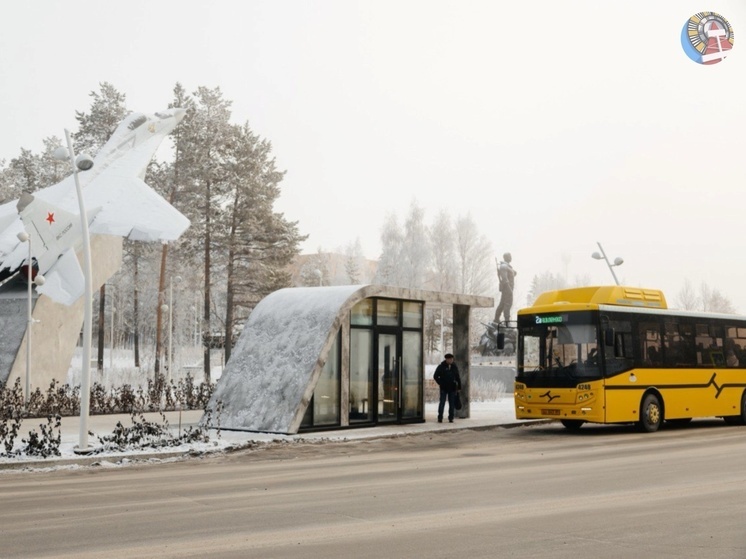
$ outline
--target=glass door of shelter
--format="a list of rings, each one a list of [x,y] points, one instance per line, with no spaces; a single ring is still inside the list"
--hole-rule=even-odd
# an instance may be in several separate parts
[[[402,333],[382,332],[377,333],[377,379],[376,383],[377,393],[377,419],[378,423],[418,421],[423,419],[423,385],[421,371],[422,352],[421,333],[406,331]]]
[[[394,333],[378,333],[377,338],[378,345],[377,382],[378,401],[377,418],[379,423],[395,422],[399,420],[399,412],[401,405],[400,397],[401,375],[401,350],[398,341],[398,335]]]

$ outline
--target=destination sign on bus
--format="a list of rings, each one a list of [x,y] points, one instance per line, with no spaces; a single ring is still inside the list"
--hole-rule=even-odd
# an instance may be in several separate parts
[[[536,324],[555,324],[564,322],[564,315],[554,316],[542,316],[536,315]]]

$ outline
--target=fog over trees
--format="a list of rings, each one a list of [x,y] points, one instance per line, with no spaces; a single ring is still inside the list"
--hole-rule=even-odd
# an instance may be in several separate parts
[[[673,309],[732,314],[736,312],[733,303],[717,289],[704,282],[699,286],[699,290],[695,289],[689,279],[684,279],[684,285],[674,298],[666,300],[668,307]],[[564,276],[558,273],[550,271],[546,271],[533,277],[528,294],[528,305],[532,304],[541,293],[571,287],[590,286],[590,278],[586,276],[576,276],[572,282],[568,282]]]
[[[373,282],[382,284],[417,289],[424,289],[490,296],[495,296],[497,292],[497,279],[494,261],[494,250],[488,238],[479,231],[471,215],[456,216],[455,220],[445,208],[429,218],[416,200],[411,203],[402,225],[393,211],[384,217],[380,235],[382,250]],[[447,305],[442,308],[432,308],[425,318],[425,339],[427,351],[432,352],[438,348],[449,347],[451,310]],[[475,346],[484,329],[484,324],[490,320],[492,309],[473,309],[470,331],[471,343]],[[439,343],[442,332],[445,345]]]
[[[186,109],[187,114],[148,169],[145,181],[191,220],[191,226],[177,242],[161,245],[124,241],[123,267],[95,296],[94,309],[98,317],[98,363],[102,366],[104,344],[134,348],[134,366],[140,367],[147,355],[156,373],[163,368],[167,343],[201,348],[205,380],[211,380],[210,345],[222,347],[227,361],[234,339],[251,310],[264,296],[282,287],[372,283],[498,297],[495,249],[470,214],[454,215],[446,208],[430,216],[415,199],[401,216],[391,212],[381,217],[381,252],[377,264],[365,259],[359,238],[331,251],[319,247],[316,253],[298,258],[304,239],[298,222],[290,221],[274,209],[285,174],[273,157],[271,141],[257,135],[248,122],[237,124],[232,121],[231,103],[218,88],[199,87],[191,93],[177,82],[169,107]],[[0,201],[6,202],[56,183],[69,174],[69,164],[55,160],[51,153],[64,142],[56,135],[44,139],[40,154],[21,147],[17,157],[0,162]],[[125,94],[106,81],[90,94],[90,106],[76,112],[77,130],[72,132],[76,151],[95,155],[129,111]],[[733,313],[733,304],[716,289],[704,283],[696,290],[687,279],[682,290],[668,306],[691,310]],[[567,278],[567,261],[564,274],[551,270],[524,280],[529,305],[543,291],[590,283],[587,277]],[[449,341],[448,309],[434,309],[426,317],[426,345],[435,352],[441,333]],[[478,337],[492,317],[492,309],[475,309],[471,335]],[[525,303],[516,300],[513,313]]]
[[[685,279],[684,286],[678,293],[674,301],[668,301],[669,306],[683,310],[687,310],[731,314],[735,314],[735,309],[731,301],[726,297],[717,289],[710,286],[704,282],[700,284],[699,291],[695,290],[690,280]]]

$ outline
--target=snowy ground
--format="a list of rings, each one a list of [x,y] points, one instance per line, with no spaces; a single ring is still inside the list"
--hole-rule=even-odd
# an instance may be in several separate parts
[[[9,469],[35,471],[59,468],[76,468],[94,465],[105,467],[121,466],[142,461],[173,461],[191,455],[225,451],[226,449],[279,442],[307,442],[355,440],[371,438],[393,437],[431,431],[473,428],[520,423],[515,419],[512,394],[507,394],[492,402],[476,402],[471,404],[471,417],[467,419],[456,419],[454,423],[436,423],[437,404],[426,403],[426,422],[416,424],[381,426],[370,428],[325,431],[287,436],[271,434],[221,431],[219,436],[215,430],[210,430],[210,441],[160,449],[151,448],[121,452],[104,452],[89,456],[83,456],[74,452],[80,440],[80,423],[78,417],[65,417],[62,421],[62,440],[60,448],[61,456],[42,459],[35,457],[0,457],[0,473]],[[125,427],[131,425],[130,415],[108,415],[89,417],[88,430],[100,436],[111,434],[117,422],[121,421]],[[173,433],[196,426],[202,415],[200,411],[169,412],[165,414]],[[25,419],[21,431],[23,437],[34,427],[37,431],[42,419]],[[158,423],[163,421],[158,413],[145,414],[146,420]],[[96,436],[89,436],[89,447],[95,448],[100,446]]]
[[[0,457],[0,473],[9,469],[45,470],[51,468],[73,468],[96,464],[106,467],[144,461],[161,461],[182,459],[189,455],[223,451],[232,448],[281,442],[285,443],[328,440],[337,441],[400,436],[438,430],[472,428],[520,423],[515,419],[512,393],[506,393],[505,386],[501,384],[489,393],[491,401],[471,402],[471,418],[457,419],[453,424],[437,422],[437,403],[426,403],[425,423],[402,425],[391,425],[368,428],[324,431],[291,436],[229,431],[209,431],[210,442],[157,449],[129,450],[125,452],[103,452],[88,456],[77,454],[74,450],[80,442],[80,422],[78,417],[66,417],[62,419],[60,456],[43,459],[34,456]],[[116,349],[110,354],[108,348],[105,353],[103,373],[98,372],[94,366],[92,370],[92,381],[119,386],[126,383],[136,386],[145,384],[145,371],[152,370],[152,364],[143,362],[140,369],[134,367],[132,350]],[[180,348],[175,352],[173,380],[184,379],[189,372],[197,381],[202,380],[201,348]],[[89,448],[100,448],[98,436],[111,435],[119,420],[126,428],[132,425],[131,416],[123,415],[90,416],[87,429],[95,434],[88,437]],[[165,416],[174,435],[189,428],[195,428],[202,416],[202,411],[166,412]],[[30,430],[40,431],[39,425],[47,422],[43,419],[24,419],[15,447],[21,446],[21,439],[27,437]],[[82,352],[78,351],[73,359],[68,376],[64,381],[70,384],[79,384]],[[222,373],[222,352],[216,351],[212,357],[212,380],[216,381]],[[144,415],[148,422],[163,424],[159,413],[149,413]],[[431,378],[436,365],[426,365],[425,378]]]
[[[95,351],[91,371],[91,382],[98,382],[107,386],[121,386],[126,383],[135,386],[144,386],[147,382],[147,375],[154,370],[154,361],[152,356],[143,352],[138,369],[134,365],[133,349],[116,348],[112,351],[109,347],[104,349],[103,370],[98,372]],[[198,382],[203,380],[203,355],[201,347],[179,347],[174,350],[172,381],[184,380],[189,373]],[[71,386],[80,384],[80,374],[82,367],[82,348],[77,347],[73,357],[67,376],[63,381]],[[223,350],[211,350],[211,379],[214,383],[221,377],[223,368]]]

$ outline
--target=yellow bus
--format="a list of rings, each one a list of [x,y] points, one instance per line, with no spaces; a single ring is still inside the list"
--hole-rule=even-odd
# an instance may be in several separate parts
[[[620,286],[604,286],[567,289],[542,293],[531,307],[519,310],[517,320],[517,372],[514,392],[516,417],[520,419],[543,418],[558,419],[567,429],[578,429],[586,422],[607,424],[635,423],[641,431],[655,432],[663,422],[685,423],[696,417],[723,417],[728,423],[746,424],[746,317],[732,315],[670,310],[661,291]]]

